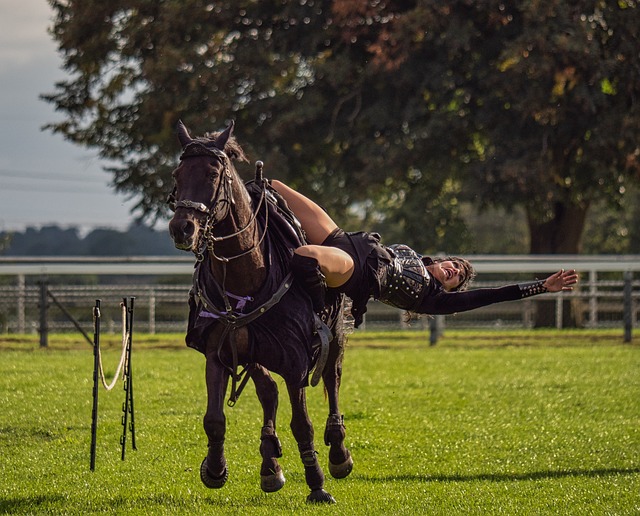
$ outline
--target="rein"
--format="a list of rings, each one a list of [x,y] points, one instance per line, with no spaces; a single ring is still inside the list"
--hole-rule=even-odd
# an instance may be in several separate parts
[[[265,202],[266,196],[266,187],[263,182],[260,199],[248,222],[245,227],[240,229],[234,233],[217,237],[213,234],[213,230],[215,223],[212,217],[208,218],[203,231],[204,241],[199,252],[196,256],[199,262],[204,258],[203,251],[205,249],[210,252],[213,257],[219,261],[226,263],[233,260],[247,255],[253,251],[261,245],[267,233],[268,221],[268,207]],[[259,212],[263,205],[265,210],[265,225],[259,240],[246,250],[235,255],[226,257],[217,255],[214,250],[215,243],[225,241],[239,236],[249,229],[250,226],[254,223]],[[227,216],[229,211],[228,207]]]

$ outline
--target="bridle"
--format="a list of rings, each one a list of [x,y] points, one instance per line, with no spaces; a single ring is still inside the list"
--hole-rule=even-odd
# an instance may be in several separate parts
[[[180,157],[180,161],[194,157],[208,156],[216,158],[223,168],[213,195],[208,205],[204,203],[185,199],[176,201],[177,187],[174,188],[167,201],[171,209],[175,212],[178,208],[191,209],[206,215],[205,224],[198,238],[199,242],[194,253],[198,262],[202,262],[207,251],[218,261],[225,263],[247,255],[259,247],[262,243],[266,235],[268,224],[268,209],[266,201],[266,186],[263,179],[261,184],[262,188],[260,199],[247,224],[242,228],[230,234],[219,236],[214,235],[213,229],[230,215],[231,206],[235,204],[232,187],[233,179],[230,160],[224,151],[214,147],[210,147],[198,141],[193,141],[185,146]],[[219,256],[214,249],[216,244],[238,237],[251,228],[263,206],[265,213],[265,223],[260,238],[249,248],[235,255],[229,256]]]

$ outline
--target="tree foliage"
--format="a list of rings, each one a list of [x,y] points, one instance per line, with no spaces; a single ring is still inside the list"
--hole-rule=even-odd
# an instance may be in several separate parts
[[[253,157],[265,160],[267,175],[283,179],[321,202],[345,229],[381,228],[387,241],[404,241],[421,250],[465,251],[465,229],[460,209],[462,199],[486,206],[525,207],[533,252],[577,252],[587,211],[594,202],[619,203],[627,182],[640,178],[640,142],[638,8],[634,0],[604,1],[502,1],[302,0],[281,2],[176,0],[97,1],[49,0],[56,14],[52,30],[70,76],[45,97],[66,115],[63,122],[48,126],[73,141],[96,148],[111,163],[115,189],[136,195],[142,216],[160,215],[178,153],[174,135],[175,122],[181,117],[195,135],[216,129],[234,117],[239,138]]]
[[[0,255],[13,256],[145,256],[176,255],[181,254],[167,237],[165,231],[160,231],[140,225],[133,224],[125,231],[110,229],[97,228],[83,236],[77,228],[63,228],[56,226],[47,226],[40,228],[27,227],[23,232],[0,232],[0,242],[4,242],[4,246],[0,250]]]

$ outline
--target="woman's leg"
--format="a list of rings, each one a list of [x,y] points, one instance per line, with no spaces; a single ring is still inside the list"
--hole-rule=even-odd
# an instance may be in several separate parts
[[[296,254],[313,259],[315,259],[325,279],[327,287],[336,288],[346,283],[353,274],[354,266],[352,258],[345,252],[335,247],[312,245],[306,245],[295,250]]]
[[[291,262],[291,269],[296,280],[302,284],[312,300],[314,311],[319,313],[324,309],[325,301],[326,287],[336,288],[346,283],[353,274],[354,263],[351,257],[345,252],[335,247],[321,245],[334,230],[338,229],[337,225],[323,209],[311,200],[277,180],[272,180],[271,185],[286,201],[289,207],[300,222],[310,244],[297,248]]]
[[[340,249],[329,246],[306,245],[296,248],[290,263],[293,276],[297,282],[301,284],[308,294],[312,302],[314,311],[319,314],[325,309],[327,287],[337,288],[346,283],[353,274],[354,266],[353,261],[349,255]]]
[[[310,244],[296,249],[296,254],[317,260],[320,270],[324,276],[328,287],[335,288],[344,284],[352,276],[354,265],[352,258],[345,252],[338,248],[321,245],[326,239],[338,226],[324,210],[313,201],[279,181],[273,179],[270,185],[286,200],[288,205],[300,222]]]
[[[322,208],[310,199],[277,180],[272,180],[271,185],[286,201],[289,207],[300,222],[310,244],[321,245],[325,240],[338,226]]]

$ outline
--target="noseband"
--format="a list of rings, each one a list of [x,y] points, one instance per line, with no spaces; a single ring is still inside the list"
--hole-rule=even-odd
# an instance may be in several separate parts
[[[225,263],[249,254],[261,245],[267,232],[268,214],[268,208],[265,202],[266,194],[266,189],[263,184],[260,200],[252,214],[250,219],[244,227],[233,233],[221,236],[214,236],[213,231],[214,227],[228,217],[231,210],[231,206],[235,204],[232,188],[233,176],[231,170],[230,160],[224,151],[213,147],[209,147],[199,141],[194,141],[185,146],[180,157],[180,162],[187,158],[207,156],[216,158],[223,166],[217,186],[208,207],[207,204],[186,199],[176,201],[177,187],[174,188],[167,201],[171,209],[175,211],[179,208],[191,209],[207,215],[203,230],[198,238],[201,242],[194,254],[199,262],[203,261],[206,250],[216,259]],[[249,229],[255,221],[258,213],[263,205],[265,209],[265,225],[260,239],[248,249],[236,255],[226,257],[217,255],[214,250],[215,244],[237,237]]]

